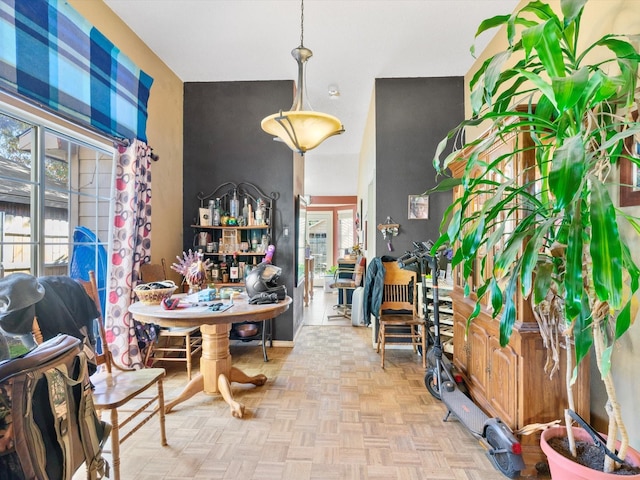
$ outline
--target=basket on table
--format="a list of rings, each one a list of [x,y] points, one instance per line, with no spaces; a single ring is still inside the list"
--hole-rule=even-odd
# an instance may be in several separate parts
[[[134,292],[141,302],[146,305],[157,305],[161,303],[163,299],[170,298],[176,290],[178,288],[173,281],[169,280],[154,282],[139,285],[134,288]]]

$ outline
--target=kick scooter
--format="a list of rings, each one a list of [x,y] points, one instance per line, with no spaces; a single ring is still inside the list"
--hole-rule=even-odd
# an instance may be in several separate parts
[[[438,275],[438,255],[430,255],[432,242],[424,242],[420,244],[414,243],[416,250],[407,253],[398,260],[399,265],[424,274],[431,269],[432,282],[433,321],[430,322],[428,309],[426,279],[422,277],[423,311],[426,328],[433,326],[433,332],[428,343],[427,360],[428,367],[425,377],[425,386],[434,398],[441,400],[448,409],[443,421],[447,421],[452,414],[478,439],[495,468],[509,478],[517,478],[524,467],[521,445],[509,427],[498,418],[489,418],[462,390],[466,391],[461,375],[454,375],[454,365],[444,353],[440,333]],[[416,263],[420,266],[412,266]]]

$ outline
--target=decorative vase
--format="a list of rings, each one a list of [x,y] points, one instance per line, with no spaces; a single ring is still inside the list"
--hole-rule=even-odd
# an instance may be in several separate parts
[[[614,473],[606,473],[586,467],[564,456],[552,448],[548,443],[549,439],[556,437],[566,437],[566,427],[552,427],[543,431],[541,435],[540,445],[547,458],[551,475],[554,480],[589,480],[640,479],[640,474],[636,475],[627,475],[621,476]],[[576,441],[594,442],[588,432],[581,428],[576,427],[572,427]],[[640,466],[640,453],[630,447],[627,452],[626,461],[634,466]]]

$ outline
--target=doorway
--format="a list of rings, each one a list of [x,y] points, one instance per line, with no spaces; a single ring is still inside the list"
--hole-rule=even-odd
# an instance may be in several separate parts
[[[333,251],[333,212],[329,211],[307,211],[308,225],[308,240],[311,253],[314,258],[314,279],[320,281],[324,276],[326,271],[334,264]]]

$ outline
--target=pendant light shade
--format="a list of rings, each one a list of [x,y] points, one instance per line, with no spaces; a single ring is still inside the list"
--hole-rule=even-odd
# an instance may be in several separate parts
[[[298,81],[293,105],[289,111],[281,111],[264,118],[261,123],[262,129],[286,144],[293,150],[302,154],[316,147],[326,139],[334,135],[343,133],[344,129],[340,121],[335,116],[303,109],[304,88],[304,70],[307,60],[313,55],[312,51],[303,46],[303,35],[304,5],[302,0],[301,7],[301,45],[297,48],[293,49],[291,53],[298,65]]]
[[[280,112],[269,116],[262,120],[261,125],[263,130],[268,133],[277,137],[293,150],[303,154],[307,151],[316,147],[326,139],[332,136],[344,132],[341,122],[335,117],[328,114],[311,111],[301,111],[292,111]]]

